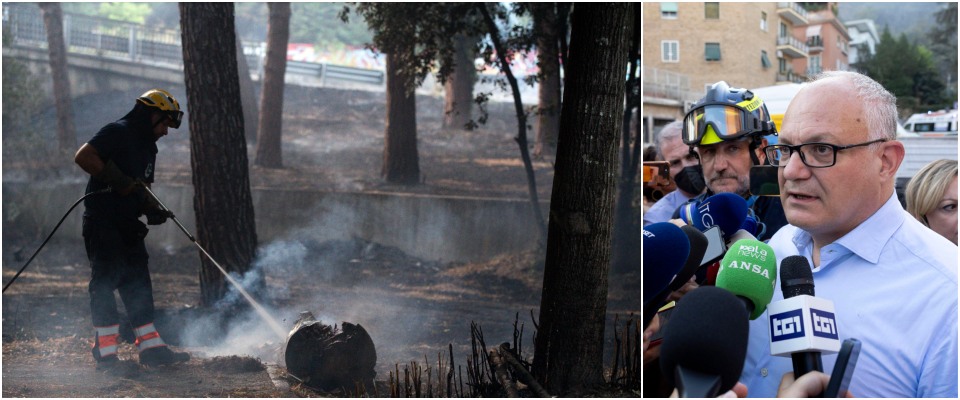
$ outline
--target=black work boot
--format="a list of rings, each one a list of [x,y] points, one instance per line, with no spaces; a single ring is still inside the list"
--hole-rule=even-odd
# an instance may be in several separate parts
[[[166,346],[160,346],[147,349],[140,352],[139,359],[140,364],[152,367],[160,366],[189,361],[191,356],[185,352],[175,352],[171,350]]]

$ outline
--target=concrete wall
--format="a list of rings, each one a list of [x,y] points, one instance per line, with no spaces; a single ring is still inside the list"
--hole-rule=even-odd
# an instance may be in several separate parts
[[[459,197],[447,197],[401,194],[322,192],[290,190],[254,190],[253,196],[259,243],[261,247],[275,240],[313,239],[318,241],[359,238],[398,248],[411,255],[427,260],[458,261],[473,261],[486,260],[499,254],[527,250],[536,245],[537,230],[527,200],[499,200]],[[52,229],[74,201],[82,196],[86,182],[36,183],[5,181],[3,185],[3,225],[8,234],[16,231],[38,236],[37,246]],[[193,205],[193,186],[158,185],[154,191],[191,233],[196,233]],[[175,249],[192,245],[173,222],[151,227],[147,240],[150,247]],[[81,217],[84,207],[80,204],[64,222],[55,237],[81,239]]]

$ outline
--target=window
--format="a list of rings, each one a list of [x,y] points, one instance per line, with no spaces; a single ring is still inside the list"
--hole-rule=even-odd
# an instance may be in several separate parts
[[[778,58],[779,68],[779,72],[782,73],[786,73],[787,71],[787,63],[786,59],[782,58]]]
[[[705,61],[718,61],[721,59],[720,44],[718,43],[705,43]]]
[[[767,13],[762,11],[761,10],[760,29],[763,31],[767,31]]]
[[[661,45],[662,49],[662,62],[679,62],[679,41],[671,40],[663,40]]]
[[[809,64],[807,76],[811,76],[816,75],[822,72],[821,57],[820,55],[811,55],[809,58]]]
[[[678,12],[678,7],[676,2],[666,2],[660,3],[661,13],[661,18],[666,19],[676,19]]]
[[[761,63],[763,68],[768,68],[772,65],[765,50],[761,50]]]
[[[780,26],[779,33],[779,37],[785,37],[789,36],[787,25],[781,21]]]
[[[719,19],[719,6],[720,6],[719,2],[708,2],[704,4],[705,16],[706,19]]]

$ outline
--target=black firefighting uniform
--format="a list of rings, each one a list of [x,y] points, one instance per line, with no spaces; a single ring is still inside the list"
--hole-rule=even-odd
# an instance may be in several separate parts
[[[85,211],[83,217],[83,236],[92,271],[89,289],[93,325],[98,327],[114,325],[120,321],[113,290],[117,290],[125,307],[132,326],[137,327],[154,322],[154,310],[152,286],[148,268],[148,255],[144,244],[147,228],[139,219],[146,201],[144,193],[136,190],[125,197],[113,192],[91,196],[85,200]],[[124,174],[149,183],[153,182],[157,148],[150,121],[150,111],[136,108],[121,119],[105,126],[87,143],[96,149],[104,163],[112,160]],[[86,187],[86,193],[103,189],[108,185],[91,176]]]

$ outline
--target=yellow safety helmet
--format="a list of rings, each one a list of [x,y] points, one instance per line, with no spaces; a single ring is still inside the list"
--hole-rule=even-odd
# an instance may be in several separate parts
[[[706,96],[698,101],[685,116],[682,138],[684,143],[690,145],[709,145],[728,140],[736,140],[743,137],[771,135],[777,134],[777,130],[762,100],[749,90],[729,87],[726,82],[720,81],[710,87]]]
[[[175,129],[179,128],[182,120],[183,113],[180,108],[178,101],[167,91],[160,89],[150,89],[137,98],[137,102],[151,108],[155,108],[165,113],[170,117],[172,121],[169,126]]]

